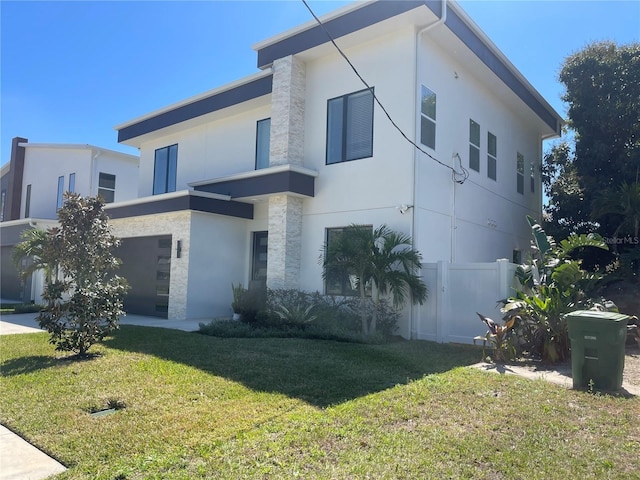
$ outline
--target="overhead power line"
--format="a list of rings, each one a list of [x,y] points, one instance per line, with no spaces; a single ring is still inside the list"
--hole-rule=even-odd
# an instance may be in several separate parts
[[[448,169],[452,171],[452,179],[457,183],[461,184],[465,182],[469,175],[467,170],[460,164],[462,172],[459,172],[454,168],[448,165],[436,158],[417,144],[399,127],[375,93],[373,88],[369,84],[362,76],[347,56],[337,44],[325,26],[312,10],[306,0],[301,0],[307,9],[324,32],[330,41],[339,53],[349,65],[355,74],[371,93],[375,101],[379,106],[392,125],[401,135],[405,140],[409,142],[412,146],[432,160]]]

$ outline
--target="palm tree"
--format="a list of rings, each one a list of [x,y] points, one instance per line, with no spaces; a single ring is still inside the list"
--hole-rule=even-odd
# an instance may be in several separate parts
[[[409,297],[413,303],[423,304],[427,297],[427,287],[417,273],[421,267],[421,254],[413,248],[410,236],[390,230],[385,224],[373,230],[369,226],[353,224],[343,230],[338,238],[324,246],[323,275],[324,280],[335,274],[346,274],[354,277],[356,287],[360,293],[362,330],[364,334],[375,334],[377,326],[377,312],[383,295],[391,295],[394,307],[398,309],[404,305]],[[374,287],[374,313],[369,326],[365,308],[367,283]]]
[[[17,268],[21,273],[24,278],[36,271],[41,270],[45,273],[46,282],[49,283],[51,279],[57,277],[58,271],[58,266],[47,260],[48,231],[32,228],[21,233],[22,242],[16,245],[12,254],[12,259]],[[23,268],[22,264],[25,259],[30,261],[27,266]]]

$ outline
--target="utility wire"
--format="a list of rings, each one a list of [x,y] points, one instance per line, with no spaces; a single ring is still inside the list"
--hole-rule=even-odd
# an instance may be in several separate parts
[[[410,143],[416,149],[437,163],[452,171],[452,178],[454,182],[461,184],[465,182],[469,175],[468,171],[464,168],[460,161],[461,172],[439,160],[415,143],[396,123],[376,95],[373,89],[361,75],[351,61],[337,44],[325,26],[312,10],[306,0],[301,0],[307,9],[324,32],[330,41],[339,53],[349,65],[355,74],[371,93],[374,99],[395,129],[400,133],[402,137]]]

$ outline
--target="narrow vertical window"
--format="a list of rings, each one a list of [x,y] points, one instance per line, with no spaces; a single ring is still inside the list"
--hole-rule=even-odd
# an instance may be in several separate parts
[[[0,222],[4,221],[5,208],[6,204],[6,190],[2,190],[0,193]]]
[[[421,143],[426,146],[432,149],[435,149],[436,134],[436,94],[424,85],[422,85],[421,98]]]
[[[530,171],[530,189],[531,193],[535,193],[535,182],[536,184],[535,178],[535,174],[536,166],[534,162],[531,162]]]
[[[480,125],[476,122],[474,120],[470,120],[469,135],[469,168],[478,172],[480,172]]]
[[[64,192],[64,176],[60,176],[58,179],[57,196],[56,208],[59,209],[61,208],[63,204]]]
[[[497,180],[497,137],[490,132],[488,132],[487,137],[487,175],[489,179]]]
[[[25,207],[25,218],[29,218],[30,216],[30,212],[31,192],[31,184],[28,184],[26,188]]]
[[[98,195],[102,197],[105,203],[112,203],[115,201],[116,175],[100,172],[99,175],[99,182]]]
[[[270,128],[271,118],[265,119],[257,122],[256,143],[256,149],[255,168],[256,170],[269,167],[270,159]]]
[[[373,156],[373,92],[368,89],[329,100],[327,108],[327,131],[326,164],[334,164]]]
[[[524,194],[524,156],[518,152],[517,155],[517,176],[516,181],[517,192],[520,194]]]
[[[69,176],[69,186],[68,191],[72,193],[76,192],[75,191],[75,173],[71,173]]]
[[[155,150],[154,170],[153,193],[154,195],[163,193],[174,192],[176,188],[177,162],[177,152],[178,144]]]
[[[325,293],[328,295],[351,296],[358,296],[359,292],[357,282],[357,278],[352,271],[337,268],[327,269],[325,281]],[[355,228],[353,227],[342,227],[338,228],[326,228],[326,243],[327,251],[337,248],[341,248],[341,238],[346,228]],[[365,294],[371,297],[371,284],[365,284]],[[354,227],[366,230],[371,231],[373,227],[369,226]]]

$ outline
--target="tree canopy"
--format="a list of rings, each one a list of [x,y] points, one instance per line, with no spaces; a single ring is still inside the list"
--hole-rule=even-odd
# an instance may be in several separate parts
[[[596,230],[605,237],[611,237],[615,234],[632,234],[634,229],[625,230],[627,223],[620,216],[630,213],[611,212],[607,215],[600,215],[603,209],[599,206],[604,198],[617,196],[623,183],[633,190],[640,180],[640,43],[621,45],[606,41],[593,43],[566,58],[558,77],[566,88],[562,98],[568,105],[567,126],[573,135],[573,142],[566,139],[554,147],[545,157],[543,176],[550,203],[548,209],[548,229],[558,236],[565,236],[571,233],[585,233]]]

